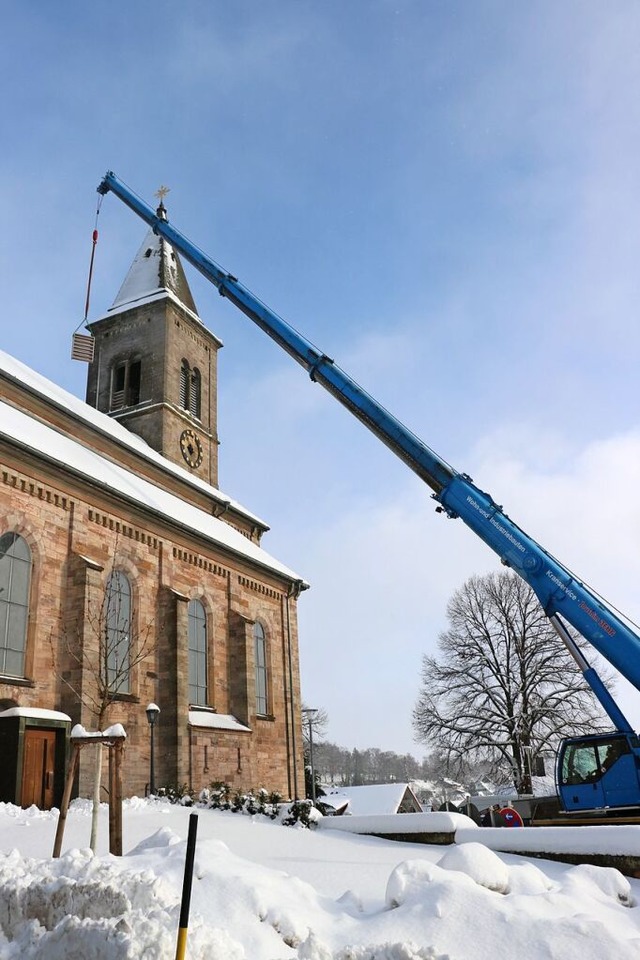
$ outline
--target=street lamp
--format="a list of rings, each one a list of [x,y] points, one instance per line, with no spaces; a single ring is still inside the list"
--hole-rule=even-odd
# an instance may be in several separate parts
[[[150,703],[146,709],[146,714],[150,729],[150,766],[149,789],[149,795],[155,794],[155,771],[154,728],[160,712],[160,708],[154,703]]]
[[[313,750],[313,721],[318,712],[318,708],[302,708],[301,712],[306,718],[308,723],[309,737],[309,749],[311,776],[311,799],[315,806],[316,800],[316,787],[314,761]]]

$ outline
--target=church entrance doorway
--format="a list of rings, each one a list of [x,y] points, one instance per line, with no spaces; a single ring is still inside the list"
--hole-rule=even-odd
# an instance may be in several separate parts
[[[54,804],[56,734],[55,730],[26,729],[24,733],[24,746],[21,799],[23,808],[34,805],[44,810],[49,810]]]

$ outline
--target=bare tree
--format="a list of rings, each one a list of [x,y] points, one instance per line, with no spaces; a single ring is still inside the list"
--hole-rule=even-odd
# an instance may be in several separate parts
[[[519,792],[530,791],[531,758],[556,747],[563,736],[584,734],[606,728],[607,723],[594,696],[528,585],[511,573],[504,572],[470,578],[452,597],[447,608],[449,627],[438,638],[439,657],[423,657],[421,691],[412,715],[416,739],[445,755],[453,770],[462,760],[486,761],[494,774],[509,771]]]
[[[408,782],[421,776],[422,765],[410,754],[401,755],[391,751],[383,751],[378,748],[368,748],[360,751],[340,747],[334,743],[322,741],[316,747],[314,738],[314,764],[316,773],[323,782],[335,786],[342,786],[366,784],[379,784],[397,782]]]
[[[343,785],[348,782],[346,774],[346,757],[350,752],[331,742],[324,741],[319,743],[315,749],[315,767],[321,782],[332,785]]]
[[[84,623],[71,633],[63,630],[63,644],[68,662],[77,668],[62,674],[61,679],[79,703],[83,705],[91,715],[97,731],[103,731],[111,705],[122,695],[131,693],[131,679],[136,667],[149,656],[153,644],[152,623],[148,623],[141,629],[136,627],[136,617],[128,578],[119,569],[114,569],[107,578],[103,591],[97,596],[89,596],[86,604]],[[102,745],[98,743],[95,748],[96,755],[90,847],[95,852],[97,841],[97,830],[102,770]]]

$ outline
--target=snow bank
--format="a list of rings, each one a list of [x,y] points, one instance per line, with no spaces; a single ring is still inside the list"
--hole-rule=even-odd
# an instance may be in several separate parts
[[[96,858],[87,850],[73,850],[58,860],[38,861],[24,859],[14,850],[0,862],[0,957],[4,960],[113,960],[158,960],[174,954],[179,917],[179,897],[175,889],[150,870],[117,870],[111,858]],[[245,951],[226,932],[209,927],[196,915],[190,934],[193,955],[217,959],[242,960]]]
[[[261,819],[202,809],[199,824],[187,950],[189,960],[487,960],[516,957],[520,960],[636,960],[640,953],[640,882],[627,880],[616,870],[585,866],[574,867],[499,855],[478,841],[445,848],[395,842],[322,830],[295,830]],[[133,844],[125,857],[97,856],[76,846],[57,860],[48,857],[56,825],[56,813],[37,815],[0,804],[0,868],[0,960],[164,960],[175,955],[189,813],[178,806],[140,799],[124,804],[124,834]],[[87,816],[84,802],[72,803],[66,828],[69,842],[86,839]],[[28,856],[11,847],[18,842],[42,855]],[[101,810],[105,832],[108,810]],[[30,830],[16,830],[18,824],[30,825]]]
[[[464,814],[443,812],[435,813],[414,813],[323,817],[319,823],[319,827],[324,830],[338,830],[358,834],[380,834],[387,835],[412,833],[416,834],[455,833],[458,828],[475,828],[476,824]]]

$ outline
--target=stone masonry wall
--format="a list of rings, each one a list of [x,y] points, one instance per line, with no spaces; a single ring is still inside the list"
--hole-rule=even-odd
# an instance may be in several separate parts
[[[120,722],[127,731],[123,773],[125,795],[143,794],[149,779],[150,740],[145,708],[151,700],[162,708],[156,731],[156,785],[186,783],[195,789],[223,779],[240,789],[264,787],[290,797],[304,788],[295,600],[289,600],[289,632],[286,626],[286,586],[265,571],[252,570],[243,559],[233,560],[205,542],[200,543],[129,506],[112,502],[104,491],[61,476],[44,463],[17,461],[10,449],[0,449],[0,534],[12,530],[24,537],[32,551],[33,569],[25,678],[0,677],[0,698],[24,706],[63,711],[88,729],[97,729],[96,662],[105,582],[114,569],[123,571],[131,583],[133,606],[132,642],[134,662],[130,693],[119,696],[107,709],[101,727]],[[209,707],[219,714],[232,714],[251,729],[248,733],[189,726],[187,601],[197,597],[206,609],[209,647]],[[270,716],[256,717],[252,629],[256,618],[263,624],[267,638]],[[78,787],[80,795],[89,795],[92,776],[91,751],[83,750]]]
[[[181,454],[180,435],[184,429],[193,429],[203,445],[203,461],[191,470],[215,487],[218,482],[217,385],[217,351],[220,342],[203,326],[167,297],[108,317],[91,325],[91,331],[96,341],[95,359],[88,369],[87,402],[106,413],[114,413],[112,405],[112,380],[114,368],[124,362],[141,360],[140,403],[114,411],[118,420],[141,437],[153,448],[169,459],[189,469]],[[192,369],[198,369],[201,376],[201,415],[197,419],[180,406],[180,375],[183,357]]]

